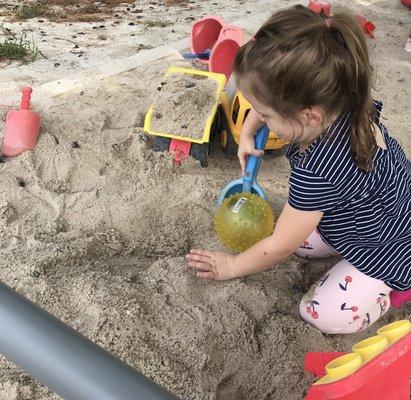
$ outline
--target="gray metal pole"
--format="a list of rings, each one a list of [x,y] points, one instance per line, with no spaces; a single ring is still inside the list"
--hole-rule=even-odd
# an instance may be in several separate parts
[[[4,284],[0,282],[0,353],[36,378],[45,385],[67,400],[178,400],[173,395],[163,389],[155,383],[110,354]]]

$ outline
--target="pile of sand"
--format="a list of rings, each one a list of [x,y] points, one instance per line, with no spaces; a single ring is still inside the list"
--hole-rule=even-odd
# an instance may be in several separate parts
[[[207,120],[218,100],[216,95],[217,85],[216,81],[205,76],[179,73],[171,73],[163,80],[157,88],[158,93],[156,98],[153,103],[153,115],[151,129],[155,132],[174,135],[194,139],[202,139]]]
[[[170,154],[154,153],[142,129],[145,112],[153,101],[168,64],[163,61],[103,81],[82,92],[74,92],[55,98],[50,106],[37,106],[42,118],[42,130],[36,149],[0,163],[0,187],[2,194],[0,205],[0,279],[100,345],[184,399],[202,400],[273,399],[301,400],[314,378],[303,372],[303,357],[307,351],[349,350],[355,342],[374,333],[378,327],[395,319],[410,318],[411,307],[389,312],[379,323],[362,333],[348,336],[325,336],[302,321],[298,314],[298,305],[302,295],[336,259],[308,262],[292,256],[273,270],[254,276],[227,282],[199,281],[187,267],[183,256],[193,246],[222,250],[213,228],[214,203],[220,187],[240,174],[239,164],[224,158],[217,145],[213,146],[209,166],[204,169],[192,158],[181,166],[174,165]],[[408,105],[410,65],[401,40],[408,33],[397,10],[391,10],[387,2],[386,10],[375,4],[366,14],[377,26],[377,38],[373,43],[380,89],[376,97],[385,100],[384,121],[409,153],[411,148],[406,130],[410,121]],[[60,398],[2,358],[0,376],[0,398],[6,400],[51,400]],[[258,178],[269,194],[269,201],[277,214],[286,200],[289,168],[285,159],[266,156]]]

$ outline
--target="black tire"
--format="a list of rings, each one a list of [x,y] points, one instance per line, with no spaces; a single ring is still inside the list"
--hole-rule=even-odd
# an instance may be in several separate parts
[[[218,138],[219,138],[220,134],[224,128],[224,121],[225,123],[224,117],[224,113],[221,104],[220,104],[217,109],[215,117],[210,129],[210,136],[209,143],[213,142]]]
[[[151,143],[152,143],[151,146],[154,151],[161,152],[168,151],[170,145],[171,139],[169,138],[158,136],[152,136]]]
[[[210,150],[210,144],[208,143],[204,143],[200,144],[196,143],[192,143],[190,153],[191,156],[200,162],[201,167],[206,167],[207,165],[207,161]]]
[[[234,139],[232,134],[228,127],[228,125],[225,130],[226,140],[225,147],[223,141],[223,136],[221,136],[222,146],[222,150],[226,156],[230,159],[232,159],[237,158],[238,150],[238,146]]]

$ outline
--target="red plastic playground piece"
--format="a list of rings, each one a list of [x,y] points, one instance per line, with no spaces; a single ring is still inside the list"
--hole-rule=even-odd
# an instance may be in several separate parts
[[[209,62],[209,68],[210,72],[223,73],[228,81],[232,72],[234,59],[238,50],[244,43],[244,34],[243,29],[235,26],[226,26],[221,29],[218,39],[211,52]]]
[[[191,34],[190,45],[191,51],[193,54],[205,52],[208,49],[212,49],[216,42],[220,34],[221,29],[226,25],[224,21],[218,16],[205,16],[205,17],[196,22],[192,25]],[[206,63],[209,61],[207,60],[199,60]]]
[[[40,118],[39,114],[29,109],[30,107],[30,99],[32,91],[32,87],[24,87],[22,90],[22,98],[20,110],[12,110],[7,113],[4,130],[2,154],[5,156],[15,156],[27,150],[30,150],[34,148],[38,137],[40,126]]]
[[[404,4],[406,6],[411,8],[411,0],[401,0],[402,4]]]
[[[319,14],[323,14],[326,16],[330,16],[331,12],[331,5],[328,1],[322,0],[311,0],[308,5],[308,9],[309,9],[314,12]]]
[[[173,154],[174,154],[174,160],[177,164],[181,164],[181,162],[189,157],[191,148],[191,142],[181,140],[172,138],[170,142],[169,148],[169,152]]]
[[[367,399],[378,400],[410,400],[411,352],[411,332],[383,351],[350,375],[342,379],[329,383],[319,384],[311,386],[305,400],[363,400]],[[318,353],[321,358],[323,353]]]
[[[362,16],[357,16],[359,22],[361,26],[362,26],[365,33],[367,35],[371,38],[374,38],[374,32],[376,27],[375,26],[372,22],[366,20],[366,18]]]

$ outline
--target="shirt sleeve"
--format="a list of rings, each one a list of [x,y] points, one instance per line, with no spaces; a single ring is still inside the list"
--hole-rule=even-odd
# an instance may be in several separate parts
[[[337,203],[341,201],[341,197],[334,185],[311,171],[301,168],[296,167],[292,169],[289,181],[289,196],[288,203],[294,208],[304,211],[320,211],[324,212],[331,211]]]

